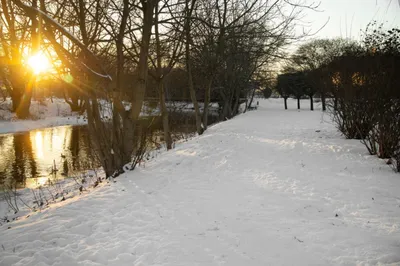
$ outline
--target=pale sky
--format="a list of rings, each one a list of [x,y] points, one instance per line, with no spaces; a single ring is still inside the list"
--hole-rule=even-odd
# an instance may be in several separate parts
[[[303,20],[309,24],[311,29],[315,32],[325,24],[329,18],[329,22],[325,27],[312,38],[332,38],[336,37],[349,38],[360,40],[360,29],[364,30],[369,22],[375,19],[378,23],[385,22],[385,28],[400,27],[400,0],[306,0],[310,3],[315,2],[321,2],[319,9],[321,12],[306,11]]]

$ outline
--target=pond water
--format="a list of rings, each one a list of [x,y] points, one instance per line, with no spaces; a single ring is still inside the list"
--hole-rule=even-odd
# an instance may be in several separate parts
[[[0,186],[3,184],[16,184],[18,188],[34,188],[45,184],[50,181],[60,180],[74,173],[95,168],[100,166],[92,150],[91,143],[89,139],[87,126],[62,126],[58,127],[40,129],[22,133],[6,134],[0,135]],[[170,125],[175,139],[190,135],[195,131],[195,120],[192,114],[179,114],[170,114]],[[217,122],[218,118],[210,114],[209,120],[209,124]],[[161,130],[161,120],[155,126],[155,130]],[[158,131],[159,136],[162,140],[162,133]]]
[[[0,135],[0,183],[10,184],[16,181],[17,187],[28,187],[30,188],[45,184],[50,179],[62,179],[69,173],[99,166],[91,152],[91,147],[86,126],[61,126],[59,127],[41,129],[20,133]]]

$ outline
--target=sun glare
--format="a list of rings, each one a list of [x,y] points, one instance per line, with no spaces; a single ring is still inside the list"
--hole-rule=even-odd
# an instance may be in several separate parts
[[[37,75],[46,71],[50,68],[50,64],[48,58],[40,52],[36,54],[31,56],[28,60],[27,62],[30,68],[32,68],[33,71],[35,75]]]

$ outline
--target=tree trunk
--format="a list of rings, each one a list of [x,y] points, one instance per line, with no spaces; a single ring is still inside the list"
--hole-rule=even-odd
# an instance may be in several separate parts
[[[338,104],[338,99],[335,95],[334,100],[334,110],[337,110]]]
[[[168,111],[166,105],[166,96],[164,84],[164,79],[165,75],[163,75],[161,45],[159,33],[159,15],[158,4],[155,7],[155,18],[154,23],[156,42],[157,70],[157,76],[156,80],[158,88],[160,99],[159,99],[161,111],[163,129],[164,133],[164,138],[166,145],[167,150],[172,149],[172,141],[170,129],[169,124],[169,120]]]
[[[250,101],[246,106],[244,113],[246,112],[249,107],[251,107],[252,103],[253,102],[256,90],[256,87],[254,87]]]
[[[297,109],[301,110],[300,109],[300,98],[297,98]]]
[[[79,92],[76,89],[71,86],[70,87],[68,91],[65,87],[63,91],[64,97],[65,102],[69,105],[72,112],[81,112],[83,109],[83,105],[84,107],[83,101],[79,95],[78,96]]]
[[[36,54],[38,52],[40,44],[40,36],[38,30],[38,22],[37,17],[36,15],[32,15],[31,17],[30,15],[31,23],[31,31],[32,51],[30,51],[34,54]],[[32,7],[36,9],[38,8],[38,1],[36,0],[32,0]]]
[[[133,121],[123,121],[124,125],[126,122],[126,127],[124,126],[124,132],[120,132],[121,128],[119,119],[113,119],[113,123],[112,125],[102,122],[97,99],[94,94],[90,99],[86,97],[85,101],[86,109],[89,123],[88,124],[91,133],[91,137],[94,141],[93,142],[96,146],[96,154],[99,156],[100,162],[105,172],[107,178],[111,176],[115,177],[122,173],[124,165],[130,162],[134,144],[126,139],[133,140],[133,138],[129,138],[133,132]],[[116,112],[112,115],[117,116]],[[122,138],[125,142],[121,142]]]
[[[117,90],[121,93],[122,96],[126,92],[124,87],[122,87],[122,76],[124,68],[124,61],[123,44],[127,22],[127,20],[129,16],[129,0],[123,0],[123,7],[121,21],[119,29],[119,32],[116,41],[117,59],[116,80],[116,86]]]
[[[399,172],[400,172],[400,154],[397,154],[395,158],[396,160],[396,171]]]
[[[240,101],[240,90],[238,86],[235,91],[234,97],[233,100],[234,100],[232,109],[231,113],[231,117],[235,116],[239,113]]]
[[[67,104],[69,104],[71,111],[72,112],[81,112],[82,110],[82,106],[83,106],[80,102],[72,101],[67,101],[66,100]]]
[[[227,103],[225,102],[224,101],[223,108],[221,115],[220,120],[226,120],[230,119],[228,118],[228,114],[229,110],[228,109],[229,107]]]
[[[163,129],[164,133],[164,137],[167,149],[168,150],[172,149],[172,141],[170,129],[169,124],[169,116],[168,111],[166,105],[165,92],[165,88],[162,80],[160,80],[158,84],[160,96],[160,103],[162,119]]]
[[[18,90],[19,91],[21,89],[16,89],[14,88],[13,92],[14,96],[12,96],[12,100],[13,104],[12,106],[13,112],[15,112],[17,117],[20,119],[24,119],[29,118],[30,115],[29,108],[30,110],[31,100],[32,93],[30,89],[29,93],[27,90],[25,93],[21,94],[15,94],[14,90]]]
[[[310,99],[310,110],[313,111],[314,110],[313,97],[312,95],[309,95]]]
[[[322,110],[325,111],[326,111],[326,100],[325,93],[321,93]]]
[[[28,118],[30,114],[29,109],[31,104],[32,92],[34,86],[36,82],[36,78],[33,74],[29,72],[25,79],[24,85],[20,87],[23,89],[22,97],[19,102],[19,106],[17,107],[16,114],[18,118],[24,119]],[[31,22],[31,38],[32,40],[31,53],[36,53],[39,48],[39,35],[37,31],[38,24],[37,20],[36,15],[30,16]],[[37,9],[37,0],[32,0],[32,7]],[[24,71],[21,68],[20,71]]]
[[[192,5],[189,10],[189,6],[187,1],[186,3],[186,8],[187,16],[185,24],[185,55],[186,65],[188,77],[188,85],[191,99],[194,106],[196,125],[196,130],[199,135],[203,134],[203,129],[201,123],[201,118],[198,104],[195,91],[193,82],[192,69],[190,53],[190,47],[191,35],[190,33],[191,29],[190,22],[191,16],[194,6],[194,1],[192,0]]]
[[[29,118],[30,114],[29,110],[30,108],[32,95],[33,83],[32,81],[28,81],[26,85],[25,86],[25,90],[21,99],[20,100],[19,105],[16,111],[16,114],[18,118],[23,119]]]
[[[287,104],[287,97],[284,97],[284,105],[286,111],[288,109]]]
[[[189,89],[191,100],[194,106],[195,117],[196,125],[196,130],[199,135],[203,134],[203,130],[202,125],[199,107],[196,97],[196,93],[194,88],[191,66],[190,60],[191,59],[187,60],[187,66]]]
[[[204,107],[203,114],[203,125],[205,131],[208,127],[208,120],[209,108],[211,92],[212,79],[211,78],[207,85],[205,93]]]
[[[12,104],[12,112],[17,112],[18,109],[20,105],[22,99],[23,93],[23,88],[22,88],[19,86],[12,84],[13,88],[12,92],[10,96],[11,96]]]
[[[143,15],[143,23],[142,38],[139,56],[138,71],[138,81],[136,85],[136,89],[133,98],[131,102],[131,110],[130,115],[131,119],[135,121],[138,120],[142,107],[144,99],[148,75],[148,60],[149,44],[152,30],[153,22],[153,18],[155,6],[158,2],[158,0],[149,0],[144,2]]]
[[[12,91],[11,95],[12,103],[12,111],[16,113],[17,117],[21,119],[25,119],[29,117],[29,110],[31,102],[32,92],[32,83],[30,75],[26,76],[23,75],[23,70],[21,65],[17,65],[10,68],[10,82],[12,86]]]
[[[93,107],[88,97],[86,97],[85,104],[85,108],[87,113],[88,121],[89,132],[91,132],[91,137],[96,148],[96,154],[98,155],[100,164],[104,170],[107,177],[111,176],[114,170],[110,163],[111,161],[111,155],[110,148],[106,149],[102,148],[108,143],[103,143],[101,142],[103,139],[101,130],[99,130],[97,122],[99,122],[95,117],[93,113]]]

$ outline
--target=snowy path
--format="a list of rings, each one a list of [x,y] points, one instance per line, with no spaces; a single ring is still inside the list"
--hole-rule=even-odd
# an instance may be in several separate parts
[[[383,264],[400,265],[400,175],[394,173],[384,162],[366,154],[364,147],[357,141],[343,139],[319,112],[282,110],[281,101],[263,100],[259,109],[210,128],[205,135],[177,146],[175,150],[163,154],[140,169],[117,179],[117,183],[100,189],[78,200],[69,202],[64,206],[54,207],[25,219],[0,228],[0,265],[234,265],[368,265]]]

